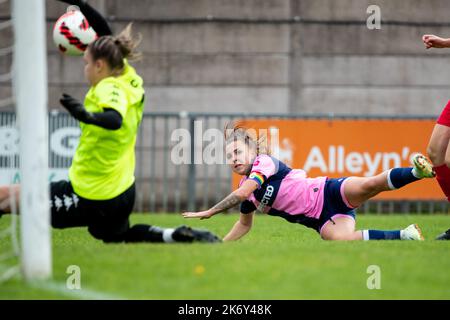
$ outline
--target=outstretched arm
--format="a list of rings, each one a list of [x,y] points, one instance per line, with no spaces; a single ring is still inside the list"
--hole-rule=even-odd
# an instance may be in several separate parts
[[[423,35],[422,40],[424,43],[426,47],[426,49],[433,48],[450,48],[450,38],[443,38],[435,35],[431,35],[427,34],[428,35]]]
[[[95,9],[88,4],[86,0],[58,0],[64,2],[71,5],[75,5],[79,7],[81,11],[93,29],[95,30],[99,37],[106,35],[113,35],[109,25],[104,17]]]
[[[122,125],[123,119],[119,112],[111,108],[104,108],[104,112],[95,113],[89,112],[85,109],[84,105],[76,99],[67,94],[63,94],[62,99],[61,97],[60,102],[68,111],[74,118],[84,123],[89,124],[95,125],[109,130],[118,130]]]
[[[188,218],[194,218],[207,219],[216,214],[227,210],[234,207],[242,202],[248,198],[254,190],[255,191],[259,186],[258,183],[253,180],[246,180],[240,187],[214,206],[206,211],[196,212],[186,212],[182,213],[183,217]]]
[[[247,214],[240,213],[240,218],[229,232],[223,239],[223,241],[232,241],[237,240],[241,238],[249,232],[252,226],[253,218],[254,212]]]

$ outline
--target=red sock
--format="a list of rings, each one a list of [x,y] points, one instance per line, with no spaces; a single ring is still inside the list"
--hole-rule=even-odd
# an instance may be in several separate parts
[[[448,168],[446,164],[444,164],[440,166],[435,166],[434,169],[436,173],[436,178],[442,190],[446,196],[448,201],[450,202],[450,168]]]

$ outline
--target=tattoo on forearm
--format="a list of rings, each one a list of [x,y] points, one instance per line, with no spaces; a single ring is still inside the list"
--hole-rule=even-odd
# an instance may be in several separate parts
[[[213,207],[210,209],[212,210],[216,213],[222,212],[233,207],[237,205],[242,201],[240,197],[234,194],[233,194],[228,195],[228,196]]]

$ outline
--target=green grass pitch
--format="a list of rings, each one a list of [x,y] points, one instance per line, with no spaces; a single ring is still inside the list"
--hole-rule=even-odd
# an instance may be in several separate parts
[[[450,215],[367,215],[359,214],[357,228],[394,229],[416,223],[420,224],[426,240],[422,242],[406,241],[334,242],[322,241],[315,232],[302,226],[286,222],[280,218],[257,215],[251,232],[241,240],[233,243],[211,244],[105,244],[90,237],[85,228],[52,231],[53,243],[53,280],[42,283],[26,284],[18,277],[0,285],[0,299],[236,299],[450,299],[450,241],[433,241],[436,235],[450,227]],[[239,217],[235,214],[220,215],[208,220],[186,220],[176,214],[133,214],[132,223],[147,223],[164,227],[172,227],[184,224],[208,229],[223,237]],[[66,272],[69,265],[79,265],[81,273],[81,290],[70,290],[66,288],[66,281],[70,275]],[[367,281],[371,274],[367,272],[369,265],[379,266],[381,274],[381,289],[368,289]],[[10,243],[3,239],[0,243],[0,254],[10,248]],[[3,217],[0,221],[0,231],[9,224],[9,217]],[[2,262],[2,268],[11,264],[15,261]]]

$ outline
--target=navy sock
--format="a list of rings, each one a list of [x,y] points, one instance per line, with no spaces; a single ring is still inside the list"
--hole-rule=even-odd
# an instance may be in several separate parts
[[[390,189],[398,189],[412,182],[419,180],[419,178],[416,178],[413,174],[413,168],[409,167],[410,168],[397,168],[391,169],[388,173],[388,184]]]
[[[366,240],[399,240],[401,239],[400,230],[385,231],[381,230],[363,230],[363,239]]]

